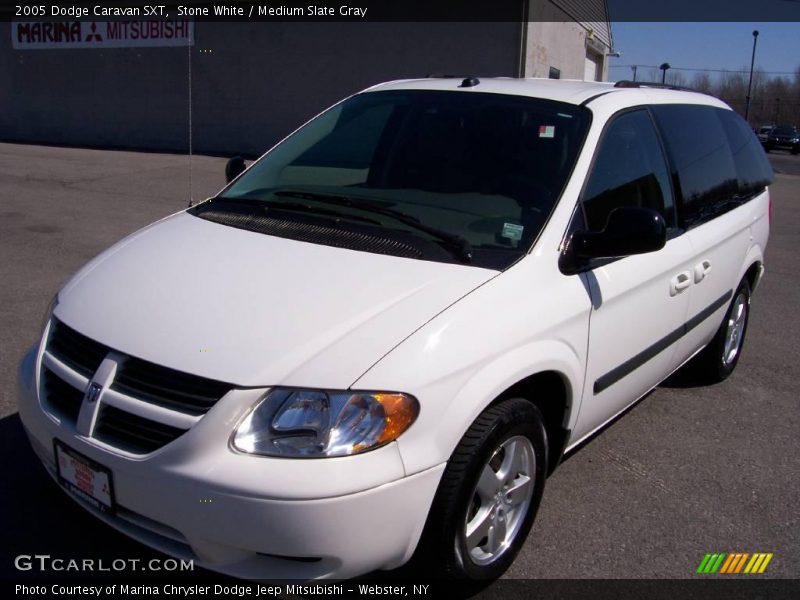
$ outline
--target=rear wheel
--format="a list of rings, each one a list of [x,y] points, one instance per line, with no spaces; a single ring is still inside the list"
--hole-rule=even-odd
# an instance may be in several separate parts
[[[751,293],[748,281],[744,279],[735,292],[727,313],[714,338],[692,361],[689,366],[694,369],[698,377],[705,382],[712,383],[720,382],[727,378],[734,370],[739,360],[744,343],[749,315]]]
[[[547,469],[547,436],[541,414],[534,404],[524,399],[515,398],[502,401],[490,407],[476,419],[460,442],[447,465],[435,497],[413,564],[432,575],[464,580],[490,580],[498,577],[511,565],[528,535],[541,499]]]

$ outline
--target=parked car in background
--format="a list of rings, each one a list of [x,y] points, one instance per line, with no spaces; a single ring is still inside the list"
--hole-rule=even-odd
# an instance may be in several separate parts
[[[764,145],[767,143],[769,135],[776,127],[773,125],[760,126],[756,131],[757,136],[760,142]]]
[[[800,152],[800,132],[796,127],[790,126],[780,126],[773,129],[769,134],[765,145],[765,149],[768,153],[773,150],[787,150],[796,155]]]
[[[296,131],[240,174],[241,160],[228,169],[232,182],[214,197],[138,231],[91,261],[57,294],[43,322],[40,342],[29,350],[19,366],[19,413],[32,446],[50,474],[82,507],[118,530],[164,552],[240,578],[344,578],[412,563],[436,575],[477,581],[498,577],[511,565],[531,529],[547,478],[567,451],[574,449],[688,362],[707,382],[720,382],[734,371],[742,352],[752,293],[761,277],[769,229],[771,167],[751,128],[724,103],[708,95],[622,83],[439,77],[382,84],[345,99]],[[681,432],[660,430],[676,448],[681,447]],[[714,436],[714,421],[702,424]]]

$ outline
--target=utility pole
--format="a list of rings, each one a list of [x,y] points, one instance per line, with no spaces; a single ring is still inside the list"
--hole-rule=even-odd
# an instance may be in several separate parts
[[[637,65],[634,65],[630,68],[632,68],[633,76],[633,82],[636,82],[637,78]]]
[[[758,30],[754,30],[752,34],[753,36],[753,44],[751,61],[750,74],[747,94],[746,99],[745,115],[744,116],[745,120],[749,122],[749,113],[751,97],[751,93],[753,77],[754,63],[756,50],[757,38],[759,34]]]

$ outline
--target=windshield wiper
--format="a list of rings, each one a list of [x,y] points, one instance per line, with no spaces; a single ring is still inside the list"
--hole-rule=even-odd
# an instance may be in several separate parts
[[[272,201],[272,200],[248,197],[229,197],[220,196],[209,199],[211,203],[218,202],[238,203],[249,206],[253,206],[265,212],[272,210],[284,210],[292,212],[306,212],[321,215],[334,217],[338,219],[342,218],[367,223],[381,225],[379,221],[362,216],[346,214],[333,210],[322,207],[317,207],[297,202]]]
[[[373,202],[342,195],[303,191],[287,190],[279,190],[272,193],[278,196],[306,199],[344,206],[388,216],[400,222],[425,233],[449,245],[454,251],[454,255],[465,263],[471,263],[473,256],[472,246],[466,239],[456,234],[439,229],[422,223],[418,218],[398,210],[383,206]]]

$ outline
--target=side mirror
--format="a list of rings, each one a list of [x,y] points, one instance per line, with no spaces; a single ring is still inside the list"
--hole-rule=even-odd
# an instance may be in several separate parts
[[[241,174],[246,168],[245,160],[240,156],[236,156],[229,159],[226,164],[225,173],[227,183],[229,183]]]
[[[567,271],[576,272],[580,270],[580,265],[586,265],[591,259],[618,258],[660,250],[666,243],[666,225],[662,215],[653,209],[634,207],[620,207],[611,211],[604,229],[598,233],[582,230],[574,231],[564,255],[570,264],[562,265]]]

